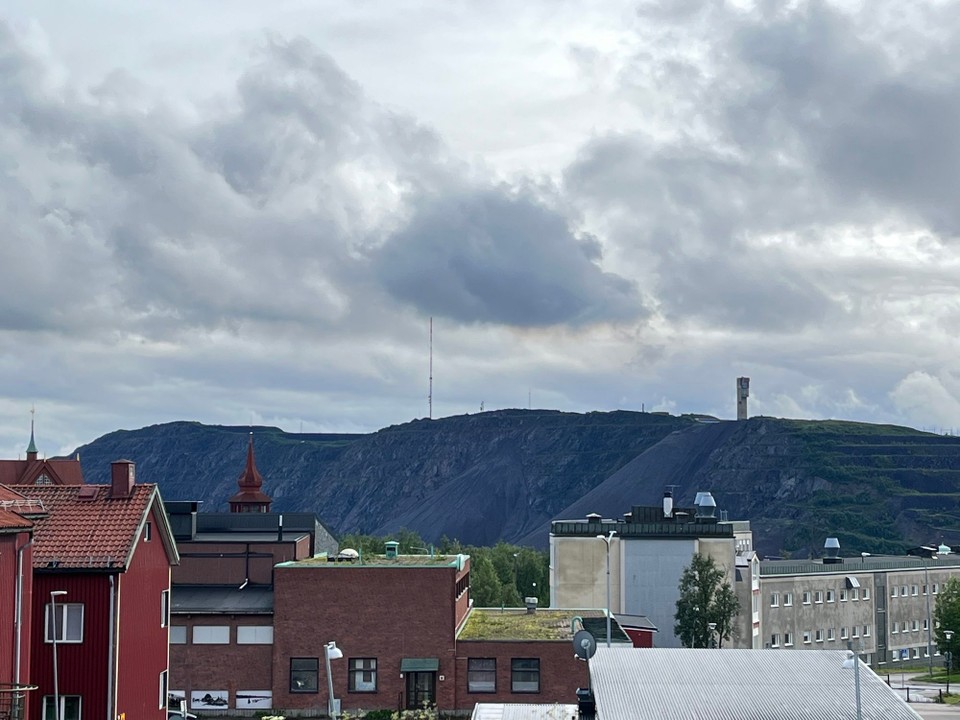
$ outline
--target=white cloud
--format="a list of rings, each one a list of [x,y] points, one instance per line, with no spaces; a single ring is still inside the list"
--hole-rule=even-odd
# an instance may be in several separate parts
[[[527,403],[569,410],[656,407],[733,416],[733,378],[751,375],[753,412],[922,424],[954,424],[959,327],[960,217],[957,213],[960,20],[940,4],[750,3],[552,3],[444,5],[411,0],[386,6],[288,4],[281,13],[252,2],[166,3],[135,13],[110,0],[76,13],[57,2],[13,0],[0,17],[0,260],[0,449],[25,445],[31,403],[38,404],[39,437],[59,450],[109,430],[175,419],[246,423],[250,415],[313,428],[372,429],[426,414],[427,317],[435,316],[436,415]]]

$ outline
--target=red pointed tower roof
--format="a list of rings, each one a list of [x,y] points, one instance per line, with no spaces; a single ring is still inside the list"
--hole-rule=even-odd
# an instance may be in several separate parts
[[[269,512],[272,499],[261,491],[263,479],[256,467],[254,452],[253,433],[251,432],[249,438],[246,465],[244,470],[238,478],[239,492],[229,499],[231,512],[259,512],[264,513]]]

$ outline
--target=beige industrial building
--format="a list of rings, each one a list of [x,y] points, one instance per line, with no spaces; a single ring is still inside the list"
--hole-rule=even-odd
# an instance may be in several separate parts
[[[665,498],[664,507],[634,507],[621,519],[604,519],[595,514],[581,520],[553,521],[550,540],[551,598],[562,607],[607,607],[607,549],[609,543],[610,611],[648,616],[658,628],[657,647],[677,647],[680,643],[672,631],[680,577],[695,553],[711,556],[724,569],[742,608],[731,647],[802,650],[846,648],[848,640],[860,647],[864,661],[878,669],[890,669],[905,661],[917,661],[938,655],[930,623],[939,591],[951,576],[960,575],[960,557],[943,545],[931,556],[872,556],[865,553],[852,558],[841,558],[837,541],[829,538],[822,560],[759,560],[753,549],[749,522],[717,519],[713,497],[700,492],[695,509],[673,509],[671,499]]]
[[[552,603],[561,607],[607,607],[607,554],[609,545],[610,607],[614,614],[645,615],[659,630],[656,641],[657,647],[680,647],[673,630],[679,579],[695,554],[710,556],[724,569],[744,607],[751,609],[740,614],[737,647],[763,647],[760,625],[760,590],[756,570],[750,567],[756,563],[749,523],[741,521],[727,522],[716,518],[716,505],[710,493],[699,493],[696,509],[673,509],[671,498],[665,496],[663,508],[634,506],[621,520],[609,520],[594,514],[580,520],[554,521],[551,526],[550,549],[550,578]]]

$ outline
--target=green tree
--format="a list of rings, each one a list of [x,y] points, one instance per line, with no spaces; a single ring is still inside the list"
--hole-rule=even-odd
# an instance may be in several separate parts
[[[674,631],[684,647],[693,648],[712,647],[715,641],[717,647],[722,647],[724,640],[731,639],[735,628],[734,622],[740,610],[735,593],[725,577],[725,571],[709,556],[696,554],[682,574],[679,586],[679,598],[676,604],[675,624]]]
[[[960,663],[957,656],[960,651],[960,578],[951,577],[941,587],[937,596],[933,617],[934,621],[934,634],[937,645],[941,653],[950,652],[952,659],[952,669],[956,669]],[[953,637],[947,642],[945,631],[952,631]]]
[[[471,554],[470,585],[470,594],[476,607],[496,607],[501,605],[502,589],[490,558],[485,555],[479,554],[475,556]]]

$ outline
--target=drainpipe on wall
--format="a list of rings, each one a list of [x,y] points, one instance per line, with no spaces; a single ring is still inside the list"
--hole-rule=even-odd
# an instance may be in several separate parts
[[[21,683],[22,626],[23,590],[23,557],[25,552],[33,543],[32,536],[29,541],[19,548],[17,552],[17,583],[15,605],[15,624],[16,628],[15,641],[15,666],[14,677],[17,684]]]
[[[108,575],[110,590],[109,613],[107,687],[106,720],[112,720],[116,717],[115,708],[116,703],[115,678],[115,662],[116,650],[115,645],[116,603],[115,598],[116,590],[114,574]]]

